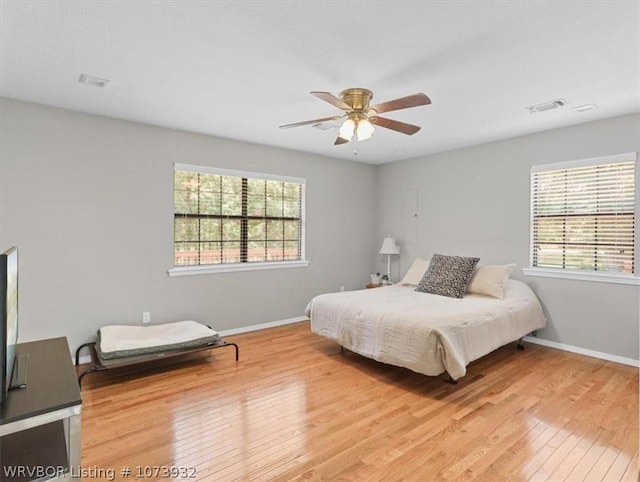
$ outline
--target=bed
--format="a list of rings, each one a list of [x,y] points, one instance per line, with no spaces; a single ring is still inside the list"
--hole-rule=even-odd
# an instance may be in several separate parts
[[[206,325],[190,320],[147,326],[121,325],[110,325],[100,328],[97,333],[96,341],[83,344],[76,351],[75,362],[78,367],[81,349],[88,348],[91,359],[91,365],[78,376],[78,382],[80,386],[84,377],[88,374],[113,368],[117,368],[155,361],[159,359],[185,355],[199,351],[231,346],[235,347],[235,360],[239,360],[239,350],[237,344],[228,342],[222,339],[215,330]]]
[[[447,372],[454,381],[464,376],[469,363],[501,347],[545,326],[546,321],[539,300],[527,285],[517,280],[505,279],[501,298],[470,293],[466,293],[461,299],[416,291],[416,286],[397,284],[380,288],[325,294],[314,297],[306,307],[306,315],[310,318],[312,332],[335,341],[346,349],[381,362],[406,368],[425,375],[434,376]]]

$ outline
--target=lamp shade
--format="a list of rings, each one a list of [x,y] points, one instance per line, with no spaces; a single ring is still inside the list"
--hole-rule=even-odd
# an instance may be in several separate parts
[[[375,130],[372,124],[367,119],[363,119],[358,122],[357,127],[356,136],[357,134],[358,141],[363,141],[369,139],[373,134]]]
[[[384,238],[382,246],[379,253],[381,254],[385,254],[389,255],[394,254],[399,254],[399,248],[396,243],[394,239],[390,236]]]
[[[339,131],[339,137],[349,141],[352,139],[355,129],[355,123],[352,119],[348,118],[344,122]]]

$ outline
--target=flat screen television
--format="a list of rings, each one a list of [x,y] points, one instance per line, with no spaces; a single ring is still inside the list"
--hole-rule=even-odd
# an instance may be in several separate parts
[[[18,249],[14,247],[0,255],[0,358],[2,366],[0,386],[0,404],[6,400],[8,391],[12,384],[12,375],[14,367],[16,346],[18,335]]]

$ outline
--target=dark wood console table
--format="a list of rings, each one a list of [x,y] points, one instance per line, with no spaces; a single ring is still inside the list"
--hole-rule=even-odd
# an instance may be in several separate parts
[[[11,390],[5,403],[0,404],[0,452],[1,466],[0,481],[45,480],[60,478],[80,481],[81,447],[81,396],[72,362],[69,346],[65,337],[18,344],[15,355],[28,354],[27,388]]]

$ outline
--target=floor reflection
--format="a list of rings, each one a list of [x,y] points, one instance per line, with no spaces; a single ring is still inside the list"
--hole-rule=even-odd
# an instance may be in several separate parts
[[[282,463],[283,454],[304,453],[306,428],[305,421],[306,394],[304,381],[294,380],[267,387],[261,387],[249,390],[239,395],[235,394],[215,398],[199,406],[176,411],[173,422],[174,442],[174,459],[177,467],[197,467],[198,480],[210,476],[226,480],[250,478],[251,472],[259,468],[262,475],[268,474],[271,466],[275,471]]]

